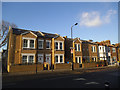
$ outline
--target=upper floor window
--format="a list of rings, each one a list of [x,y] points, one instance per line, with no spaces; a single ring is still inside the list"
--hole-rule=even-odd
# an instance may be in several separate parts
[[[80,48],[80,44],[75,44],[75,51],[81,51]]]
[[[50,40],[46,40],[46,49],[50,49],[51,47],[50,48],[51,44],[51,41]]]
[[[38,47],[39,49],[43,49],[43,46],[44,40],[38,39]]]
[[[30,40],[30,48],[34,48],[34,40]]]
[[[33,38],[23,37],[23,48],[35,48],[35,39]]]
[[[23,41],[23,47],[26,47],[27,49],[28,45],[28,41],[29,40],[25,39]]]
[[[96,47],[94,46],[92,46],[92,52],[96,52]]]
[[[58,50],[63,50],[63,42],[61,41],[55,41],[55,49]]]
[[[112,48],[112,52],[116,52],[115,48]]]

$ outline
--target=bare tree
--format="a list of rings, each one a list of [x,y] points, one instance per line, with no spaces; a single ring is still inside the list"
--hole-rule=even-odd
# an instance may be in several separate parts
[[[2,20],[2,24],[0,24],[0,48],[6,45],[7,44],[8,36],[9,26],[13,27],[11,28],[16,28],[18,26],[16,24],[12,23]]]

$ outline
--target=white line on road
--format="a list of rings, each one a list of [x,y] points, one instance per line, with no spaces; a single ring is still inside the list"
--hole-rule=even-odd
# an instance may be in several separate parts
[[[89,83],[84,83],[87,84],[100,84],[96,82],[87,82]]]
[[[75,78],[77,79],[72,79],[75,80],[87,80],[84,78]]]

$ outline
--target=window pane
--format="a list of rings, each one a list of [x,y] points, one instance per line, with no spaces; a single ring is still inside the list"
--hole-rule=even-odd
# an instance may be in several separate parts
[[[81,63],[81,57],[79,57],[79,63]]]
[[[78,51],[80,51],[80,44],[78,44]]]
[[[75,44],[75,49],[77,52],[77,44]]]
[[[61,64],[63,61],[63,56],[61,54],[60,59]]]
[[[29,56],[29,63],[33,63],[34,59],[33,61],[34,57],[35,56]]]
[[[30,40],[30,47],[33,48],[34,48],[34,40]]]
[[[58,50],[58,42],[55,42],[55,49]]]
[[[38,46],[39,48],[43,48],[43,41],[38,41]]]
[[[23,42],[23,47],[27,47],[28,46],[27,43],[28,45],[28,40],[24,39]]]
[[[96,52],[96,49],[94,45],[94,52]]]
[[[55,56],[55,60],[58,64],[58,56]]]
[[[62,43],[60,41],[60,50],[62,50]]]
[[[27,56],[23,56],[22,59],[22,63],[27,63]]]
[[[46,48],[50,48],[50,42],[46,42]]]
[[[75,57],[76,63],[78,63],[77,58],[78,57]]]
[[[38,62],[43,63],[43,56],[38,56]]]

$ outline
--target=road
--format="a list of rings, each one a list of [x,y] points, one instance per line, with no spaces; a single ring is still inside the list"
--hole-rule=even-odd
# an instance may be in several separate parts
[[[58,76],[57,75],[53,77],[49,77],[49,74],[48,77],[39,78],[35,78],[28,80],[20,81],[16,81],[8,83],[3,83],[2,87],[3,89],[6,88],[104,88],[104,84],[107,80],[110,84],[110,88],[119,88],[120,84],[120,70],[116,69],[117,70],[105,71],[93,72],[89,73],[77,74],[64,75]]]

